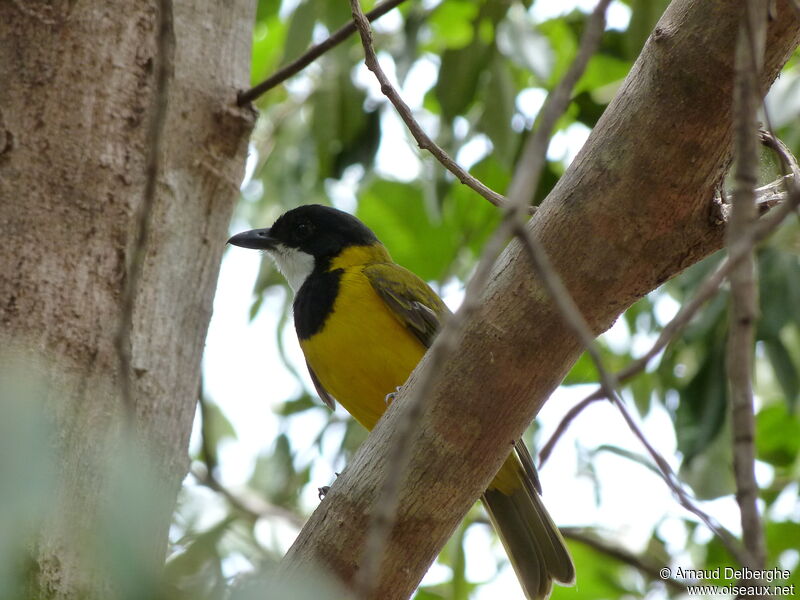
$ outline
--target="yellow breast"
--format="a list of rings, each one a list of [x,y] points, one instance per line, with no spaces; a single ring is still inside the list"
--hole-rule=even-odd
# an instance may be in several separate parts
[[[300,343],[306,359],[322,385],[356,420],[369,429],[373,427],[386,408],[385,397],[404,383],[426,350],[422,343],[405,328],[377,294],[359,265],[346,267],[340,281],[339,292],[330,315],[321,331]]]

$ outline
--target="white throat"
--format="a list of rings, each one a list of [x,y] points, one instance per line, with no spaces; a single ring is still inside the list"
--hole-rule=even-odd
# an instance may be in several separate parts
[[[300,250],[286,246],[282,244],[277,244],[275,248],[268,251],[275,262],[278,269],[287,280],[294,293],[296,294],[305,281],[312,273],[315,265],[315,260],[313,256]]]

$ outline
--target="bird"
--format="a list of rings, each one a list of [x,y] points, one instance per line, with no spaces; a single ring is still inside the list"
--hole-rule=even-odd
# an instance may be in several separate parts
[[[323,205],[309,203],[283,213],[271,227],[242,232],[230,238],[228,243],[239,247],[267,251],[294,292],[293,309],[295,328],[313,385],[323,402],[333,410],[337,401],[355,420],[368,429],[373,428],[387,407],[387,398],[402,386],[433,341],[449,310],[436,293],[418,276],[393,261],[389,253],[370,228],[349,213]],[[481,499],[502,542],[528,600],[548,598],[554,581],[564,585],[573,585],[576,571],[564,540],[542,502],[541,488],[533,461],[522,440],[516,440],[511,451]]]

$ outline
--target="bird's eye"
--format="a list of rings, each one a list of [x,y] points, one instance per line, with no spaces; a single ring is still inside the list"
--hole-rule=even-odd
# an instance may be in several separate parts
[[[312,233],[312,226],[307,222],[300,222],[295,228],[294,232],[294,236],[297,241],[302,241],[308,238]]]

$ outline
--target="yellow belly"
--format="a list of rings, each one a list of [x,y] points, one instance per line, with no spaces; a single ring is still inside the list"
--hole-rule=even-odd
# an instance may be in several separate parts
[[[340,282],[339,292],[331,314],[320,332],[300,343],[306,359],[322,385],[356,420],[368,429],[372,429],[387,407],[386,396],[402,386],[426,351],[425,347],[391,312],[358,267],[352,267],[345,270]],[[489,487],[509,494],[522,487],[523,470],[516,453],[512,451]]]
[[[373,427],[386,408],[385,397],[403,384],[426,351],[422,343],[395,318],[358,266],[346,269],[341,278],[338,297],[322,331],[300,343],[305,357],[323,386],[356,420],[369,429]]]

